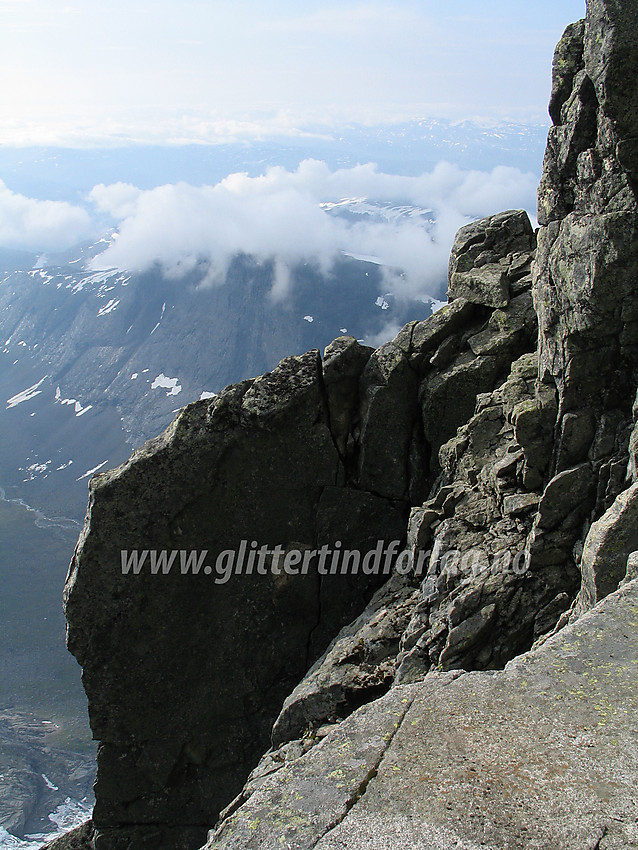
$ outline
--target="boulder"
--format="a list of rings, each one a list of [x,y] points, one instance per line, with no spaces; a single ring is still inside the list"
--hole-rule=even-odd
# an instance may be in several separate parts
[[[452,301],[461,296],[470,302],[496,308],[506,307],[511,296],[510,285],[524,275],[525,263],[529,266],[535,246],[535,236],[527,214],[522,210],[501,213],[464,226],[457,233],[450,258],[448,276],[448,300]]]
[[[582,584],[575,610],[576,616],[594,606],[598,601],[614,591],[627,574],[628,559],[638,548],[638,484],[634,484],[616,498],[615,502],[601,518],[593,523],[585,540],[581,564]]]

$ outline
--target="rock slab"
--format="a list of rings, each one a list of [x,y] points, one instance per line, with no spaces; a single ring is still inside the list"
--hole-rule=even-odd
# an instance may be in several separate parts
[[[205,850],[269,850],[283,846],[296,850],[351,850],[409,847],[413,850],[478,850],[479,846],[500,850],[574,850],[579,847],[618,850],[638,847],[638,805],[634,790],[638,781],[638,690],[635,685],[638,644],[638,581],[633,581],[602,601],[579,621],[498,672],[429,674],[423,682],[393,688],[386,696],[358,710],[307,753],[264,782],[247,803],[211,834]]]

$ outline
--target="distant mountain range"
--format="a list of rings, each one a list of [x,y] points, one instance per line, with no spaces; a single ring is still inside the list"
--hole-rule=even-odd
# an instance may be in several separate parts
[[[5,438],[0,450],[1,480],[4,489],[43,509],[82,518],[88,474],[124,460],[132,448],[160,432],[183,405],[243,378],[270,370],[284,355],[323,346],[345,332],[360,338],[376,338],[387,325],[429,315],[432,304],[419,301],[400,302],[384,291],[378,259],[341,256],[327,276],[310,263],[293,268],[294,284],[286,301],[272,301],[273,264],[242,255],[233,260],[222,285],[201,287],[202,269],[179,281],[167,280],[158,269],[140,274],[112,270],[92,271],[86,263],[109,244],[107,238],[63,256],[31,259],[33,267],[3,268],[0,284],[0,413]],[[361,214],[363,200],[334,206],[336,214]],[[383,206],[383,215],[428,215],[425,211]],[[379,213],[369,202],[365,214]]]
[[[311,157],[324,160],[331,168],[348,168],[360,163],[375,162],[382,171],[413,176],[423,173],[444,159],[465,168],[489,170],[501,164],[540,174],[549,123],[536,125],[508,123],[491,124],[425,119],[421,121],[372,127],[357,125],[341,128],[336,132],[320,127],[308,127],[307,132],[298,136],[208,145],[151,146],[126,143],[100,148],[79,149],[59,148],[0,148],[0,176],[11,189],[33,197],[74,201],[98,183],[129,182],[143,189],[179,180],[194,184],[215,183],[236,170],[255,176],[274,164],[293,170],[305,158]]]

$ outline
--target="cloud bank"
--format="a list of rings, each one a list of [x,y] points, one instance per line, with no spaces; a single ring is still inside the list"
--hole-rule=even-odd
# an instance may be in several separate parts
[[[311,159],[303,161],[295,171],[275,166],[257,178],[235,172],[215,185],[195,187],[181,182],[143,191],[129,184],[96,185],[89,196],[98,213],[109,216],[117,228],[117,239],[92,262],[95,269],[114,268],[142,271],[159,264],[165,276],[179,279],[205,264],[207,271],[202,285],[222,284],[230,262],[239,252],[275,262],[276,272],[273,297],[285,297],[290,285],[290,271],[297,263],[313,261],[326,271],[340,254],[372,259],[383,267],[387,288],[400,297],[440,296],[445,282],[450,248],[457,229],[470,220],[506,209],[525,208],[533,215],[538,176],[509,167],[498,167],[489,172],[467,171],[445,162],[417,178],[381,173],[373,163],[333,171],[323,162]]]
[[[63,250],[76,244],[88,235],[91,229],[91,218],[88,212],[80,207],[64,202],[32,199],[12,191],[0,179],[0,247],[24,250]]]

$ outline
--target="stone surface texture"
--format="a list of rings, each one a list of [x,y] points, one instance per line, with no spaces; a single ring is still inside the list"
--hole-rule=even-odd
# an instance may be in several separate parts
[[[638,805],[634,791],[638,776],[636,660],[638,656],[638,581],[633,581],[541,646],[509,663],[502,672],[429,673],[422,682],[394,687],[386,696],[361,708],[295,760],[265,778],[246,803],[211,833],[205,850],[272,850],[282,846],[298,850],[349,850],[408,847],[417,850],[476,850],[480,847],[561,850],[592,848],[623,850],[638,846]]]

